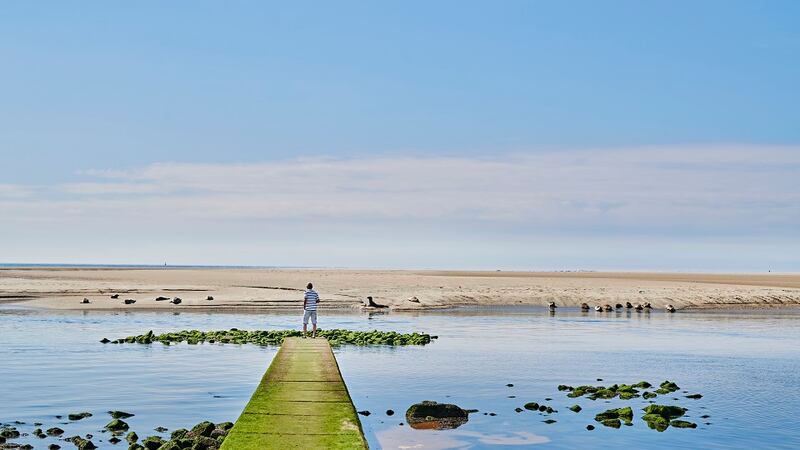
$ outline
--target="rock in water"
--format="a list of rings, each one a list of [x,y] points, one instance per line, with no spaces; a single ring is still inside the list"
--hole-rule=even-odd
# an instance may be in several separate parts
[[[56,437],[61,436],[64,432],[64,430],[58,427],[52,427],[54,428],[47,429],[46,432],[47,435],[52,437]]]
[[[568,408],[571,410],[577,413],[581,411],[583,409],[578,405],[576,404]]]
[[[127,431],[129,427],[127,423],[120,419],[114,419],[106,425],[104,428],[112,432],[120,432]]]
[[[390,409],[389,408],[386,412],[387,417],[388,416],[392,416],[394,415],[394,411]]]
[[[114,419],[124,419],[129,418],[134,416],[134,414],[128,413],[123,411],[111,410],[113,411],[108,411],[108,414]]]
[[[670,423],[671,426],[677,428],[695,428],[698,426],[694,423],[682,420],[672,420]]]
[[[78,413],[68,414],[68,419],[71,421],[76,421],[84,419],[92,416],[92,414],[88,412],[80,412],[82,413]]]
[[[412,405],[406,412],[406,420],[412,428],[419,429],[453,429],[462,425],[468,421],[468,412],[454,404],[445,404],[432,401],[425,401]]]
[[[619,420],[623,420],[627,424],[631,423],[633,416],[633,412],[631,407],[623,407],[625,408],[610,409],[596,415],[595,420],[604,424],[604,425],[619,428]],[[613,421],[616,420],[616,425],[605,423],[608,421]]]
[[[187,435],[191,437],[204,436],[209,437],[216,427],[213,423],[206,421],[196,424],[192,429]]]
[[[137,434],[135,432],[131,431],[126,436],[126,441],[130,444],[136,443],[138,440],[139,439]]]
[[[702,395],[700,394],[692,394],[684,396],[689,399],[698,399],[702,398]]]

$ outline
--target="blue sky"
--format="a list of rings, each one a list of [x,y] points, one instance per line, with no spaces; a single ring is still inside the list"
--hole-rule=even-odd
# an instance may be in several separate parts
[[[800,176],[800,4],[793,1],[752,1],[254,2],[19,2],[0,5],[0,217],[0,262],[70,262],[227,264],[551,269],[800,270],[798,183]]]

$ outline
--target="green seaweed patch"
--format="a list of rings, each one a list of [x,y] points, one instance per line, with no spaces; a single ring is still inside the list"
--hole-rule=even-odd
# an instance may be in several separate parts
[[[595,420],[602,423],[607,426],[605,422],[615,420],[620,421],[624,421],[626,425],[630,425],[633,419],[633,412],[631,407],[622,407],[624,408],[610,409],[596,415]],[[614,427],[618,429],[618,426]]]
[[[681,420],[672,420],[670,423],[671,426],[677,428],[696,428],[697,426],[695,423],[687,421]]]
[[[653,414],[658,415],[666,419],[676,419],[682,417],[688,409],[682,407],[669,405],[662,405],[654,404],[646,407],[642,410],[647,414]]]
[[[234,329],[227,330],[210,331],[186,330],[155,335],[152,330],[145,334],[108,341],[112,344],[132,343],[145,344],[152,344],[157,342],[167,345],[184,342],[190,345],[202,343],[243,344],[252,344],[264,346],[280,346],[287,337],[303,337],[303,332],[296,330],[255,330],[251,331]],[[317,330],[317,335],[327,339],[331,345],[353,345],[362,346],[379,345],[400,346],[429,344],[434,338],[426,333],[399,333],[392,331],[356,331],[343,329]]]

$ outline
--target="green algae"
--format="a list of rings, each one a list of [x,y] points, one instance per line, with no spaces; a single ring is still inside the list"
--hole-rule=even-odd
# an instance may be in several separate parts
[[[302,332],[297,330],[257,330],[251,331],[234,329],[228,330],[209,331],[191,330],[184,330],[156,335],[152,330],[145,334],[108,341],[112,344],[130,343],[149,344],[158,342],[167,345],[175,343],[185,342],[190,345],[194,345],[205,342],[227,344],[252,344],[264,346],[272,346],[281,345],[287,337],[302,337]],[[427,345],[434,339],[431,335],[424,333],[399,333],[392,331],[357,331],[342,329],[321,330],[317,330],[317,336],[327,339],[331,345],[355,345],[359,346],[380,345],[398,346],[415,345]]]

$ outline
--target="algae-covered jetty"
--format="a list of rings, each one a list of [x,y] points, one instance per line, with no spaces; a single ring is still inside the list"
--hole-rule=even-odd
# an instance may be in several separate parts
[[[288,337],[284,342],[242,413],[222,445],[221,450],[247,450],[307,448],[345,449],[366,449],[367,445],[353,404],[328,341],[324,338],[310,339]]]

